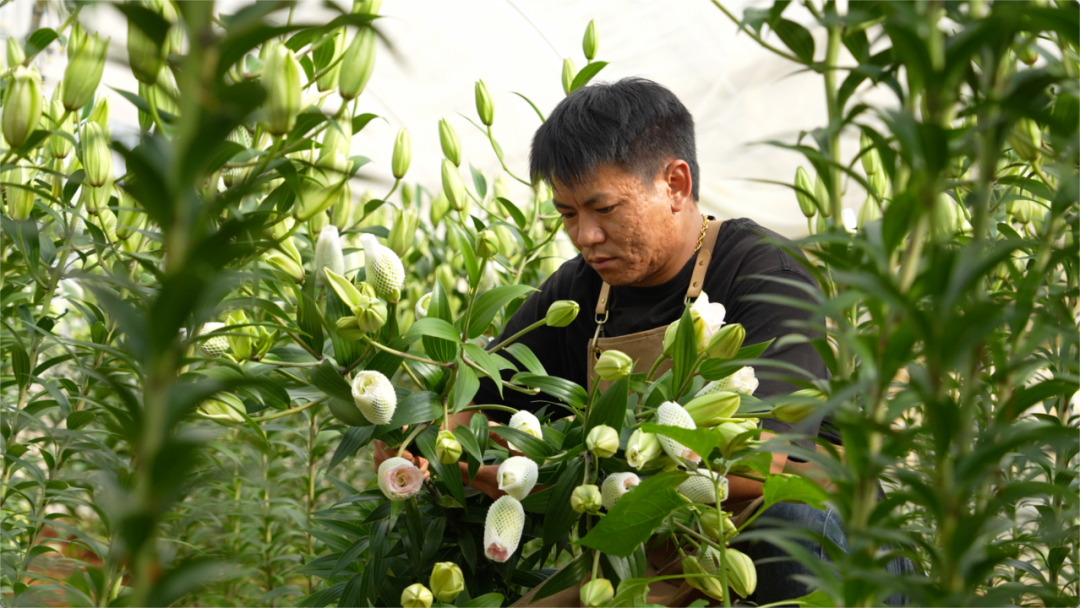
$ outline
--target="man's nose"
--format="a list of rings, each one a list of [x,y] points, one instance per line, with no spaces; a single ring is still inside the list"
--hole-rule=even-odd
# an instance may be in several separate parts
[[[606,234],[603,228],[595,218],[589,217],[590,214],[582,214],[579,221],[578,232],[578,244],[579,248],[583,248],[597,245],[603,243],[606,239]]]

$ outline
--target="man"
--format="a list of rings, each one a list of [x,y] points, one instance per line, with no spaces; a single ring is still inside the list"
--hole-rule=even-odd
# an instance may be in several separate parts
[[[593,313],[605,283],[609,285],[603,334],[614,338],[641,335],[655,341],[657,331],[681,318],[689,286],[700,279],[694,269],[709,223],[698,207],[699,177],[692,116],[670,90],[648,80],[631,78],[611,84],[596,84],[579,89],[562,100],[533,137],[530,174],[551,184],[554,204],[579,255],[562,266],[511,318],[494,345],[544,317],[550,304],[561,299],[577,301],[583,312],[566,328],[541,327],[518,340],[532,350],[550,375],[588,386],[589,343],[597,334],[597,316]],[[711,253],[699,291],[726,307],[726,322],[745,326],[747,346],[796,332],[789,324],[808,321],[808,311],[747,297],[762,294],[782,295],[812,303],[810,296],[796,285],[818,288],[815,281],[790,254],[765,240],[783,238],[746,218],[726,220],[712,229],[716,240],[706,248]],[[792,364],[806,371],[806,377],[825,377],[827,371],[819,355],[807,342],[771,346],[763,357]],[[506,391],[502,398],[488,380],[476,395],[475,403],[503,403],[518,409],[537,411],[547,398]],[[807,592],[804,584],[773,579],[752,598],[758,604],[796,597]],[[761,484],[738,477],[729,477],[729,500],[736,502],[761,496]],[[763,397],[795,391],[790,384],[763,376],[755,395]],[[495,467],[484,467],[471,485],[497,497]],[[794,431],[791,425],[768,419],[762,425],[770,435]],[[779,473],[785,466],[787,455],[775,454],[772,469]],[[766,548],[748,551],[753,558],[774,555],[777,551]],[[812,436],[819,432],[813,422],[797,430]],[[797,517],[805,519],[807,506],[794,506]],[[382,446],[377,446],[376,462],[388,456]]]

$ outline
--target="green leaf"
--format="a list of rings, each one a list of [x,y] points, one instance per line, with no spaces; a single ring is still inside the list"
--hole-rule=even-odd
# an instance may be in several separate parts
[[[371,113],[363,113],[352,118],[352,132],[354,135],[360,132],[369,122],[375,118],[379,118],[379,116]]]
[[[672,375],[672,386],[676,394],[674,396],[677,400],[680,396],[678,393],[689,377],[697,360],[697,353],[696,336],[689,305],[684,310],[676,329],[676,333],[672,347],[672,358],[673,362]]]
[[[586,436],[595,427],[602,424],[612,427],[617,432],[621,432],[626,415],[629,377],[624,377],[611,385],[590,408],[584,433]]]
[[[496,200],[503,209],[511,216],[518,228],[524,231],[527,225],[527,220],[525,216],[516,205],[506,198],[498,197],[494,200]]]
[[[533,602],[542,599],[569,588],[581,582],[590,571],[591,566],[590,555],[587,551],[583,553],[554,574],[537,589],[533,597]],[[571,509],[565,509],[576,515]]]
[[[498,389],[501,397],[503,393],[503,386],[498,365],[494,357],[478,345],[471,343],[465,343],[464,349],[467,356],[483,370],[484,374],[490,378],[495,384]]]
[[[363,427],[351,426],[343,435],[326,469],[326,473],[330,471],[338,464],[366,445],[373,438],[376,427],[372,426]]]
[[[68,415],[66,422],[67,428],[70,430],[76,430],[88,424],[96,418],[96,415],[92,412],[84,410],[74,411]]]
[[[523,343],[517,342],[507,346],[505,350],[527,369],[530,373],[541,376],[548,376],[546,370],[531,349]]]
[[[518,92],[511,92],[520,97],[528,103],[532,108],[538,116],[541,122],[545,122],[545,118],[543,114],[540,110],[529,98],[522,94]]]
[[[648,605],[648,594],[650,590],[648,579],[635,578],[633,579],[625,579],[619,583],[615,597],[606,604],[611,607],[632,608]]]
[[[769,475],[765,482],[763,491],[764,503],[761,508],[766,509],[770,506],[779,502],[803,503],[818,509],[825,509],[824,502],[828,500],[828,495],[820,485],[803,477],[795,475]]]
[[[480,200],[484,200],[486,198],[487,190],[487,182],[485,177],[480,171],[470,164],[470,169],[474,184],[474,186]]]
[[[351,404],[353,400],[351,386],[338,372],[332,363],[328,360],[324,360],[319,366],[315,367],[311,373],[311,382],[320,390],[331,397],[346,401]]]
[[[601,61],[595,61],[585,66],[578,72],[573,81],[570,88],[570,93],[584,86],[604,68],[609,63]]]
[[[9,349],[14,374],[17,383],[20,389],[24,388],[29,380],[30,370],[30,362],[29,357],[22,345],[16,343],[12,343]]]
[[[553,448],[546,442],[520,430],[501,425],[499,426],[491,427],[491,431],[502,437],[512,444],[531,459],[541,463],[553,454]]]
[[[570,499],[574,489],[581,483],[584,464],[582,458],[573,458],[566,465],[553,488],[548,504],[554,506],[545,517],[543,531],[543,545],[553,545],[569,532],[579,514],[569,507]],[[497,429],[505,427],[494,427]]]
[[[462,364],[458,369],[458,374],[456,383],[454,387],[452,408],[455,414],[459,412],[470,404],[479,388],[479,381],[474,370]]]
[[[430,391],[420,391],[412,394],[399,402],[392,418],[387,426],[395,429],[408,425],[432,421],[442,416],[443,412],[438,395]]]
[[[505,597],[501,593],[492,592],[472,599],[464,603],[460,604],[460,608],[497,608],[501,607]]]
[[[645,542],[671,513],[690,503],[675,490],[688,476],[683,471],[671,471],[648,478],[621,498],[612,510],[580,541],[582,545],[617,556],[626,557],[632,554],[641,543]]]
[[[424,336],[428,336],[445,339],[456,343],[460,343],[460,336],[451,324],[439,318],[427,317],[415,322],[404,334],[403,339],[408,345]]]
[[[455,337],[451,340],[428,336],[423,336],[422,341],[425,351],[434,360],[442,362],[451,362],[457,357],[460,341],[455,329]],[[428,309],[428,318],[440,319],[452,324],[453,319],[447,295],[440,281],[436,280],[433,289]]]
[[[512,284],[498,286],[478,296],[474,303],[472,314],[469,321],[468,337],[473,340],[483,334],[499,311],[512,300],[522,297],[537,290],[529,285]]]
[[[532,388],[536,388],[560,400],[577,408],[583,407],[588,397],[584,388],[577,384],[557,377],[543,376],[531,373],[522,372],[515,375],[512,379],[515,382]]]
[[[452,432],[467,453],[479,462],[483,462],[483,452],[477,440],[475,435],[472,431],[469,426],[463,425],[457,425]]]
[[[673,426],[661,425],[649,422],[642,425],[641,429],[645,432],[659,434],[671,438],[687,447],[703,458],[707,458],[713,449],[726,442],[725,435],[716,429],[709,428],[687,429]]]
[[[303,333],[300,338],[315,352],[321,354],[324,342],[322,317],[318,309],[316,291],[316,280],[313,272],[309,272],[305,279],[298,303],[299,312],[297,322]]]
[[[813,37],[805,27],[793,21],[786,19],[780,19],[773,28],[779,38],[801,61],[808,64],[813,63],[815,46]]]
[[[473,239],[471,234],[465,229],[454,223],[448,223],[448,229],[452,231],[455,237],[457,245],[457,249],[461,254],[468,275],[470,287],[476,288],[480,277],[480,266],[472,246]]]
[[[429,466],[434,469],[438,480],[442,482],[456,500],[462,505],[466,505],[466,500],[464,495],[460,469],[458,463],[444,464],[440,462],[436,456],[435,445],[438,429],[433,425],[416,437],[416,444],[425,458],[429,460]]]

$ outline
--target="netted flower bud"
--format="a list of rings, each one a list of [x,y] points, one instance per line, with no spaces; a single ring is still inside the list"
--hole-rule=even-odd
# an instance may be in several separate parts
[[[441,147],[445,157],[456,166],[460,166],[461,162],[460,149],[460,141],[455,130],[445,118],[439,120],[439,134]]]
[[[596,55],[598,47],[598,37],[596,29],[595,21],[591,20],[586,29],[583,39],[582,47],[584,55],[589,61],[592,61]]]
[[[737,549],[728,548],[725,555],[727,564],[727,581],[732,590],[743,598],[747,598],[755,592],[757,583],[757,573],[752,559]]]
[[[376,296],[394,304],[399,299],[405,276],[403,265],[399,257],[392,251],[379,243],[373,234],[362,234],[360,238],[365,254],[367,280],[374,288]]]
[[[739,351],[745,339],[746,333],[745,328],[740,324],[728,324],[720,328],[715,334],[706,347],[706,351],[711,358],[718,359],[731,359],[735,357]]]
[[[381,491],[390,501],[402,501],[414,496],[421,489],[423,481],[423,472],[408,460],[398,457],[390,457],[379,466],[377,473],[377,481]]]
[[[514,456],[505,460],[499,467],[497,475],[499,489],[516,499],[523,500],[529,495],[535,486],[538,478],[538,464],[525,456]]]
[[[662,456],[662,449],[659,440],[655,434],[645,432],[637,428],[631,435],[628,441],[626,449],[626,457],[629,464],[639,470],[643,469],[651,462]]]
[[[437,436],[436,443],[436,459],[443,464],[453,464],[460,460],[462,453],[462,447],[452,432],[444,430],[440,430]]]
[[[449,159],[443,159],[441,173],[443,191],[448,199],[451,208],[457,211],[462,211],[467,208],[468,202],[464,184],[456,167]]]
[[[701,396],[716,392],[725,391],[735,392],[747,395],[752,395],[758,386],[758,381],[755,376],[753,368],[748,366],[741,368],[731,375],[719,380],[711,382],[703,387],[696,396]]]
[[[322,66],[316,79],[318,91],[323,92],[331,90],[337,86],[342,63],[340,59],[345,49],[346,28],[342,27],[334,30],[329,36],[329,40],[314,51],[316,66]]]
[[[418,298],[415,308],[415,316],[417,320],[419,320],[427,317],[430,304],[433,293],[429,292]]]
[[[786,398],[790,400],[777,405],[772,410],[771,415],[779,421],[793,424],[801,421],[820,407],[820,403],[827,400],[827,396],[817,389],[810,388],[793,392]]]
[[[608,458],[615,454],[619,448],[619,434],[614,428],[607,425],[602,424],[594,427],[589,433],[586,439],[586,448],[598,458]]]
[[[338,90],[341,97],[348,102],[361,94],[369,81],[374,69],[376,57],[376,32],[371,26],[360,27],[344,54],[338,79]]]
[[[576,67],[572,59],[568,58],[564,58],[562,72],[562,85],[565,93],[568,95],[571,91],[572,84],[577,73]]]
[[[600,511],[602,504],[602,496],[598,486],[591,484],[583,484],[578,486],[573,490],[570,501],[571,506],[574,511],[578,513],[585,513],[594,514]]]
[[[407,172],[411,162],[412,151],[411,150],[411,141],[407,129],[401,129],[396,139],[392,157],[392,173],[396,179],[401,180]]]
[[[610,580],[602,578],[597,578],[582,585],[580,589],[579,594],[582,606],[592,608],[603,606],[614,597],[615,592],[612,584]]]
[[[368,421],[376,425],[387,424],[392,418],[397,406],[397,399],[395,390],[389,379],[380,372],[372,370],[358,371],[352,383],[352,395],[356,406]]]
[[[324,268],[340,275],[344,273],[344,259],[339,234],[337,228],[331,224],[323,227],[316,242],[314,262],[314,270],[317,278],[321,283],[324,279]]]
[[[692,502],[713,505],[726,499],[728,492],[728,479],[718,473],[699,468],[695,471],[691,472],[689,477],[678,487],[678,492]]]
[[[635,474],[631,472],[618,472],[610,475],[606,478],[602,486],[602,500],[603,508],[609,511],[615,506],[622,496],[636,486],[640,484],[640,478]]]
[[[101,127],[96,122],[88,121],[83,126],[80,139],[81,157],[87,184],[96,187],[103,187],[112,177],[112,156],[107,139]]]
[[[419,225],[419,211],[415,208],[396,210],[394,222],[390,229],[387,239],[387,245],[397,256],[404,257],[412,247],[417,238],[417,232]]]
[[[493,121],[493,104],[487,88],[483,81],[480,80],[475,83],[475,102],[478,115],[482,123],[487,126],[491,125]]]
[[[577,316],[581,307],[577,302],[570,300],[562,300],[552,303],[545,316],[545,323],[550,327],[567,327]]]
[[[633,371],[634,361],[626,354],[617,350],[607,350],[602,353],[594,365],[594,371],[602,380],[609,381],[614,381],[627,376]]]
[[[694,398],[683,407],[690,414],[695,423],[699,428],[706,427],[711,427],[729,420],[739,408],[741,400],[739,393],[724,391],[714,391]]]
[[[882,215],[881,210],[877,201],[872,195],[868,195],[860,208],[857,218],[857,228],[861,230],[868,224],[881,219]]]
[[[539,419],[529,411],[521,410],[514,414],[510,419],[508,427],[524,432],[538,439],[543,438],[541,425]],[[512,442],[508,442],[510,449],[515,451],[519,451]]]
[[[673,401],[668,401],[661,404],[657,411],[657,423],[661,425],[681,427],[687,429],[696,429],[696,425],[690,414],[679,404]],[[662,435],[658,437],[662,449],[670,456],[677,461],[684,459],[693,462],[700,462],[701,456],[671,438]]]
[[[198,406],[197,412],[202,418],[209,419],[226,426],[245,423],[245,419],[242,414],[246,414],[246,405],[236,396],[229,393],[218,393]]]
[[[227,338],[223,335],[219,335],[208,338],[201,339],[200,347],[202,351],[207,357],[216,358],[221,356],[228,351],[230,345]],[[210,322],[204,324],[198,335],[210,334],[223,328],[225,324],[218,322]]]
[[[795,193],[801,211],[805,217],[812,218],[817,212],[817,205],[814,199],[814,186],[809,174],[804,168],[800,166],[796,169],[795,184],[796,188]]]
[[[42,112],[41,78],[35,69],[19,66],[14,69],[5,94],[2,115],[2,129],[3,135],[11,149],[16,149],[23,145],[37,126]]]
[[[134,20],[128,20],[127,46],[129,65],[136,79],[150,85],[156,83],[158,75],[165,62],[167,54],[167,44],[158,45],[150,38]],[[159,13],[161,12],[161,0],[147,2],[141,2],[142,6]]]
[[[477,256],[483,259],[488,259],[500,254],[499,241],[497,234],[491,230],[486,229],[479,231],[476,238],[475,249]]]
[[[103,40],[96,34],[86,34],[77,23],[72,28],[67,47],[68,63],[64,72],[62,101],[65,109],[73,111],[81,109],[93,96],[99,85],[103,71],[109,39]]]
[[[1030,162],[1035,161],[1039,156],[1042,144],[1042,134],[1038,124],[1029,118],[1023,118],[1018,120],[1014,128],[1007,137],[1007,141],[1017,155],[1023,160]]]
[[[267,94],[264,109],[263,126],[270,133],[277,136],[283,136],[293,129],[301,107],[301,67],[292,51],[280,43],[271,41],[263,71],[262,82]]]
[[[430,608],[434,599],[432,592],[421,583],[414,583],[406,588],[402,593],[400,600],[402,608]]]
[[[723,512],[722,516],[718,516],[716,509],[708,509],[701,514],[700,519],[702,528],[706,535],[712,538],[726,542],[732,538],[737,534],[737,529],[731,518],[731,514],[727,512]]]
[[[430,580],[430,585],[435,598],[444,603],[452,603],[465,588],[463,573],[458,565],[452,562],[440,562],[435,564]]]
[[[524,527],[525,519],[524,510],[520,502],[511,496],[507,495],[499,498],[490,507],[487,514],[484,533],[484,550],[487,558],[497,562],[506,562],[513,554],[517,550]]]

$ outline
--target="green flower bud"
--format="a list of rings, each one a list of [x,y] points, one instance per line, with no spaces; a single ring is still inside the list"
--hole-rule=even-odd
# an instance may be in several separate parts
[[[429,219],[433,227],[437,227],[450,208],[450,203],[444,191],[440,190],[437,196],[432,199],[430,211],[429,215]]]
[[[18,164],[17,168],[4,170],[2,182],[8,182],[3,187],[7,201],[7,213],[13,220],[22,221],[29,218],[34,207],[35,193],[29,189],[32,185],[35,170],[27,165],[25,160]]]
[[[819,408],[820,403],[827,400],[827,396],[817,389],[804,389],[793,392],[787,397],[791,400],[774,407],[771,414],[775,418],[780,421],[793,424],[799,422]]]
[[[1021,43],[1016,50],[1017,57],[1027,65],[1032,65],[1038,60],[1038,54],[1033,43],[1028,42],[1026,43]]]
[[[347,101],[354,99],[361,94],[369,81],[374,69],[376,57],[376,34],[373,28],[366,26],[359,29],[345,53],[342,61],[338,87],[340,96]]]
[[[397,137],[394,148],[392,159],[392,172],[395,178],[401,180],[407,172],[411,161],[411,142],[407,129],[401,129]]]
[[[100,82],[104,67],[109,39],[103,40],[97,35],[84,33],[79,25],[75,24],[72,28],[67,49],[68,62],[63,79],[64,88],[62,98],[65,109],[73,111],[81,109],[93,96]]]
[[[108,145],[108,139],[103,130],[96,122],[87,121],[82,128],[80,145],[82,162],[86,177],[86,183],[95,187],[104,186],[112,177],[112,155]]]
[[[247,325],[250,321],[242,309],[236,309],[226,317],[226,323],[229,327],[230,334],[227,338],[233,357],[239,361],[250,359],[254,351],[256,338],[258,337],[258,329]]]
[[[25,62],[26,57],[23,47],[19,42],[16,37],[12,36],[7,38],[6,47],[6,51],[7,65],[11,68],[15,68]]]
[[[317,279],[322,283],[325,276],[325,271],[329,270],[339,275],[344,274],[344,258],[341,245],[341,240],[337,228],[331,225],[326,225],[320,232],[315,246],[314,269]],[[319,214],[315,217],[327,218],[326,214]]]
[[[596,55],[598,47],[598,37],[596,29],[595,21],[591,20],[588,25],[584,34],[582,46],[584,54],[587,60],[592,61]]]
[[[491,126],[493,119],[493,104],[487,88],[483,81],[480,80],[475,83],[475,102],[478,115],[482,123],[487,126]]]
[[[857,225],[860,230],[866,225],[872,222],[880,219],[882,215],[881,210],[877,202],[872,195],[868,195],[864,202],[860,208],[857,219]]]
[[[301,109],[302,95],[300,75],[302,70],[293,52],[280,43],[272,42],[268,52],[263,71],[262,82],[267,94],[264,108],[265,112],[262,124],[271,135],[282,136],[288,133],[295,125],[296,119]]]
[[[81,197],[82,203],[86,210],[92,214],[96,214],[99,210],[108,206],[113,192],[113,181],[110,175],[110,177],[103,186],[95,187],[88,184],[84,184],[81,190]]]
[[[387,238],[387,246],[400,257],[404,257],[412,247],[417,237],[417,232],[419,224],[419,211],[414,208],[404,210],[396,210],[394,222]]]
[[[303,281],[305,274],[302,262],[302,258],[291,237],[289,237],[281,242],[273,249],[268,250],[264,255],[263,260],[272,266],[283,272],[298,283]]]
[[[436,443],[436,456],[438,461],[443,464],[451,464],[456,463],[460,460],[463,450],[461,445],[452,432],[444,430],[438,432]]]
[[[716,332],[706,348],[709,357],[716,359],[731,359],[735,357],[741,348],[746,335],[745,328],[740,324],[728,324],[722,327]]]
[[[723,589],[718,578],[714,577],[689,577],[684,580],[691,586],[716,599],[723,599]],[[689,556],[682,559],[681,563],[682,569],[685,574],[713,574],[704,570],[698,556]]]
[[[452,562],[440,562],[435,564],[429,583],[435,598],[444,603],[452,603],[465,588],[463,573],[458,565]]]
[[[5,95],[2,116],[2,130],[4,138],[12,149],[22,146],[37,127],[42,113],[43,98],[41,92],[41,79],[36,69],[19,66],[14,70]]]
[[[1016,124],[1014,128],[1007,138],[1009,144],[1018,157],[1029,162],[1035,161],[1039,156],[1042,144],[1042,134],[1038,124],[1033,120],[1026,118],[1021,118]]]
[[[156,83],[158,75],[165,62],[167,54],[167,44],[159,45],[144,33],[135,21],[128,21],[127,48],[129,60],[129,65],[136,79],[150,85]],[[160,13],[161,2],[144,2],[140,3],[145,7]]]
[[[725,555],[727,564],[727,578],[729,586],[742,598],[747,598],[755,592],[757,583],[757,573],[752,559],[739,550],[728,548]]]
[[[729,420],[736,412],[740,406],[741,400],[739,393],[724,391],[712,392],[696,397],[689,402],[684,407],[698,427],[712,427]]]
[[[443,159],[442,164],[442,186],[451,208],[457,211],[464,211],[468,205],[467,195],[457,167],[448,159]]]
[[[172,70],[166,65],[159,74],[157,83],[153,85],[139,84],[139,95],[145,99],[147,103],[157,109],[164,121],[166,114],[175,116],[180,112],[177,103],[179,93]],[[140,127],[147,132],[155,125],[151,114],[140,110],[139,115]]]
[[[593,428],[589,433],[586,439],[586,448],[598,458],[608,458],[615,454],[619,448],[619,434],[614,428],[607,425],[601,424]]]
[[[876,195],[879,198],[883,199],[889,197],[889,181],[887,176],[884,171],[878,171],[868,176],[868,181],[871,187],[872,193]]]
[[[475,247],[476,254],[481,258],[486,259],[492,258],[500,253],[498,234],[488,228],[479,232],[477,235]]]
[[[402,593],[400,600],[402,608],[430,608],[433,602],[433,594],[429,589],[420,583],[414,583],[406,588]]]
[[[549,308],[545,316],[545,321],[548,327],[565,327],[575,320],[581,308],[577,302],[570,300],[561,300],[553,303]]]
[[[864,151],[860,159],[865,172],[869,176],[879,173],[883,173],[882,164],[879,152],[874,145],[873,140],[863,132],[860,137],[860,148]]]
[[[594,608],[604,605],[614,597],[615,592],[612,584],[610,580],[602,578],[597,578],[582,585],[579,593],[582,606],[590,608]]]
[[[347,120],[330,121],[324,133],[323,140],[323,146],[319,156],[319,164],[324,166],[335,162],[336,154],[347,159],[351,152],[352,129],[351,122]]]
[[[209,419],[226,426],[245,423],[245,419],[242,413],[246,413],[246,407],[238,397],[229,393],[219,393],[200,404],[197,412],[202,418]]]
[[[602,495],[598,486],[591,484],[584,484],[576,487],[572,493],[571,500],[571,506],[574,511],[578,513],[585,513],[594,514],[600,511],[602,504]]]
[[[634,362],[629,356],[622,352],[617,350],[607,350],[602,353],[594,366],[594,371],[602,380],[609,381],[613,381],[618,380],[630,374],[633,370]]]
[[[951,239],[959,229],[960,225],[959,220],[960,214],[957,203],[948,195],[942,192],[937,195],[937,199],[933,211],[933,231],[936,237],[940,239]]]
[[[831,216],[831,200],[828,191],[824,182],[820,175],[817,175],[814,184],[815,202],[821,215],[826,218]]]
[[[362,293],[359,304],[351,309],[356,320],[355,325],[363,332],[372,333],[377,331],[386,323],[388,316],[388,311],[386,303],[374,295],[374,289],[367,283],[361,283]]]
[[[316,79],[317,87],[320,92],[329,91],[337,86],[342,63],[339,59],[345,50],[346,30],[343,26],[334,30],[330,35],[330,39],[314,51],[315,64],[319,67],[319,74]]]
[[[565,93],[568,95],[571,91],[572,84],[577,73],[576,67],[571,58],[565,58],[563,62],[562,75],[562,85]]]
[[[60,159],[66,158],[73,148],[74,120],[74,115],[66,112],[61,102],[57,99],[52,102],[49,107],[49,129],[55,131],[60,131],[72,138],[57,134],[51,134],[49,140],[51,152],[54,157]]]
[[[639,470],[656,463],[654,461],[663,456],[663,451],[656,435],[636,429],[631,435],[628,441],[625,454],[629,464]]]
[[[439,134],[441,146],[444,156],[456,166],[460,166],[461,162],[460,151],[460,141],[455,130],[445,118],[439,120]]]
[[[724,512],[722,518],[718,517],[717,513],[715,509],[707,509],[700,517],[702,528],[706,535],[714,539],[723,540],[725,543],[737,534],[737,529],[731,519],[731,515],[727,512]],[[721,532],[724,534],[721,539]]]
[[[795,184],[796,188],[795,193],[801,211],[805,217],[812,218],[817,212],[817,205],[814,199],[814,187],[808,172],[801,166],[796,169]]]
[[[725,422],[715,426],[714,429],[720,432],[724,439],[725,443],[719,447],[727,454],[733,453],[753,445],[755,441],[753,435],[746,433],[757,428],[757,422],[751,419],[748,419],[742,422]]]
[[[96,224],[102,231],[110,242],[117,242],[116,229],[117,223],[115,215],[108,207],[102,206],[98,211],[96,215]]]
[[[133,199],[127,193],[124,189],[116,188],[118,199],[117,228],[116,232],[118,237],[122,239],[126,239],[136,234],[134,231],[142,228],[145,224],[147,217],[138,207]]]
[[[376,15],[378,14],[382,4],[382,0],[354,0],[352,11],[352,13],[357,14]]]

